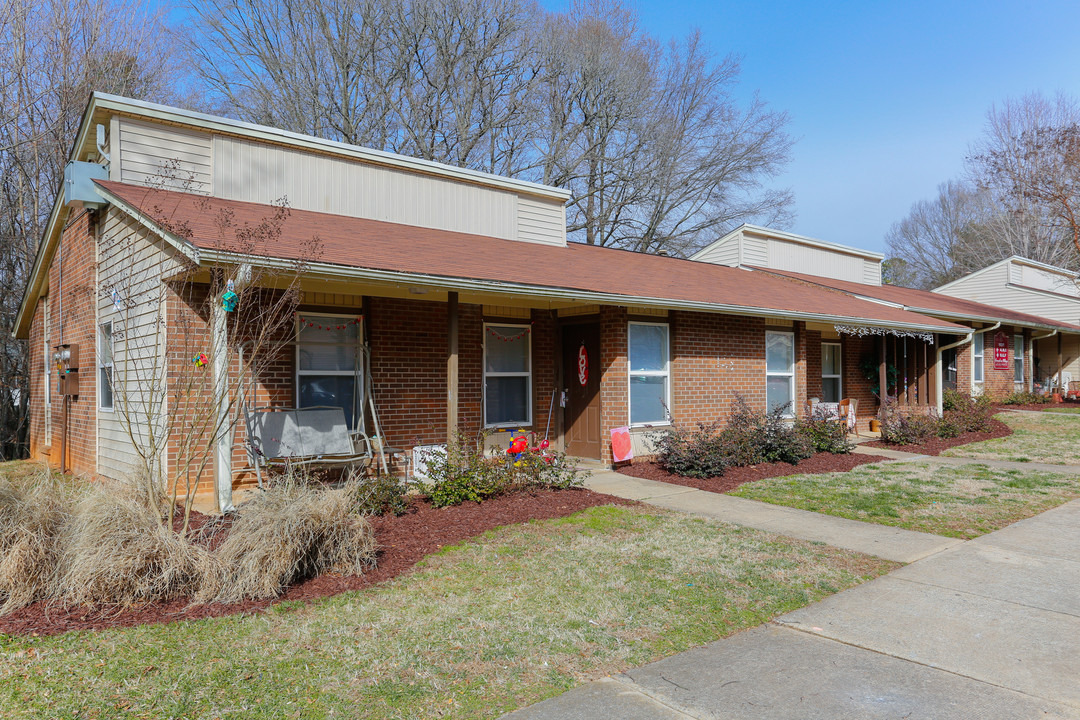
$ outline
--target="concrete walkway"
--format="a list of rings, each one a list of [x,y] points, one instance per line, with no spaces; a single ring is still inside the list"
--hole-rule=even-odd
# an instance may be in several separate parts
[[[571,691],[507,716],[516,720],[737,718],[748,720],[764,719],[903,718],[941,720],[965,718],[1080,718],[1080,499],[977,539],[963,542],[847,521],[654,482],[599,472],[589,483],[593,489],[685,511],[911,562],[897,571],[781,617],[768,624]]]

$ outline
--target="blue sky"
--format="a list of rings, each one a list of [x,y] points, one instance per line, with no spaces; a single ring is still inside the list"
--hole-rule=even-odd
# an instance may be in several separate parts
[[[1080,98],[1080,3],[934,2],[752,2],[733,3],[640,1],[637,6],[642,26],[660,38],[680,37],[696,26],[716,53],[742,55],[741,97],[757,92],[774,107],[790,113],[790,133],[798,140],[787,172],[778,182],[795,190],[797,216],[790,231],[881,252],[889,225],[905,216],[914,201],[934,196],[938,184],[961,173],[968,145],[980,135],[990,105],[1037,90],[1050,95],[1062,92]],[[565,4],[546,0],[552,10]]]

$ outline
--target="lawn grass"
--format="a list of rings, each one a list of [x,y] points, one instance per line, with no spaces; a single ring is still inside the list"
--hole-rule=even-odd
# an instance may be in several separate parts
[[[1080,414],[1080,408],[1074,407],[1055,407],[1048,407],[1042,410],[1042,412],[1065,414]]]
[[[489,718],[562,692],[582,682],[631,667],[734,633],[890,570],[897,565],[860,554],[650,508],[604,506],[566,518],[505,527],[427,558],[415,572],[368,591],[351,593],[308,604],[283,603],[262,614],[38,638],[0,636],[0,716],[7,718],[56,717],[113,718],[172,717],[199,718],[415,718],[420,717]]]
[[[1080,424],[1075,419],[1049,413],[1025,413],[1003,412],[995,416],[1014,430],[1010,436],[958,446],[945,451],[941,455],[966,458],[1075,465],[1080,463]]]
[[[972,538],[1003,527],[1080,496],[1080,475],[997,469],[978,464],[953,466],[925,462],[865,465],[848,472],[817,475],[801,475],[770,479],[743,485],[731,495],[847,518],[951,537]]]

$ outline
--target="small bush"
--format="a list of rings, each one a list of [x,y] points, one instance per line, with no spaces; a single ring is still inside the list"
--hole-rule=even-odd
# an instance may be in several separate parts
[[[959,429],[959,434],[965,432],[989,432],[992,428],[992,419],[993,413],[992,398],[986,394],[975,397],[962,393],[950,391],[950,398],[949,407],[945,409],[944,416],[952,426]]]
[[[722,476],[732,462],[718,432],[718,422],[709,424],[699,423],[692,429],[682,427],[676,424],[666,430],[654,433],[650,437],[656,451],[658,464],[669,472],[686,477],[703,478]]]
[[[298,580],[325,572],[358,575],[374,566],[376,545],[370,524],[355,512],[355,499],[358,492],[355,479],[336,489],[311,484],[304,476],[288,473],[251,501],[242,505],[228,536],[216,552],[220,565],[219,575],[208,580],[197,597],[198,602],[236,602],[249,598],[270,598],[278,596],[288,585]]]
[[[920,444],[938,435],[939,423],[937,418],[919,412],[908,414],[901,412],[896,402],[889,400],[879,412],[879,418],[881,426],[881,440],[887,443],[898,445]]]
[[[547,450],[544,454],[534,449],[522,454],[520,459],[511,464],[511,485],[531,489],[549,488],[554,489],[566,489],[583,486],[584,482],[584,474],[570,462],[564,453]]]
[[[446,454],[433,453],[428,457],[426,474],[429,480],[418,483],[419,490],[428,497],[434,507],[443,507],[457,505],[467,501],[478,502],[503,492],[511,486],[511,478],[506,459],[498,457],[486,457],[485,452],[486,436],[482,436],[473,443],[460,435],[453,442],[448,444]]]
[[[1008,405],[1048,404],[1052,402],[1052,398],[1048,395],[1046,395],[1023,391],[1024,392],[1014,392],[1006,396],[999,401],[1001,404]]]
[[[135,494],[125,483],[107,482],[87,489],[58,539],[60,550],[52,596],[69,605],[94,605],[109,604],[125,606],[145,602],[162,601],[195,593],[207,576],[215,573],[215,563],[211,553],[176,534],[155,511],[135,498]]]
[[[352,499],[354,511],[359,514],[382,515],[389,513],[396,515],[402,515],[409,507],[406,499],[407,489],[405,483],[399,478],[389,473],[380,473],[372,477],[357,481],[349,487],[355,487],[355,493]]]
[[[819,412],[796,422],[796,430],[809,444],[813,452],[826,452],[834,454],[850,454],[856,445],[850,440],[846,422],[833,417],[827,417]]]

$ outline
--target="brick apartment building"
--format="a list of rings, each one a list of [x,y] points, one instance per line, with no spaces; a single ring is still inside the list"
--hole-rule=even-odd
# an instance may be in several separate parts
[[[881,285],[881,255],[745,225],[688,260],[567,243],[563,190],[98,93],[90,100],[71,154],[68,178],[39,249],[14,332],[31,343],[31,455],[80,474],[116,477],[136,470],[147,444],[168,444],[160,456],[166,478],[194,471],[199,492],[251,481],[242,414],[245,408],[341,405],[354,426],[374,420],[360,396],[373,399],[386,443],[406,449],[489,428],[532,429],[572,455],[611,463],[611,429],[628,427],[640,452],[647,431],[671,423],[709,422],[724,415],[737,393],[759,409],[785,404],[793,415],[804,413],[810,399],[857,398],[863,427],[879,408],[873,386],[886,373],[888,393],[912,408],[939,408],[942,387],[1004,392],[1030,383],[1032,338],[1054,332],[1072,337],[1078,326],[938,294]],[[222,413],[230,430],[210,442],[196,463],[180,429]],[[284,297],[295,300],[286,324],[259,313]],[[246,300],[233,310],[227,296],[235,290]]]

